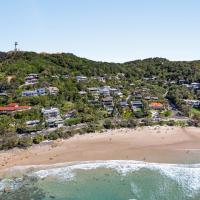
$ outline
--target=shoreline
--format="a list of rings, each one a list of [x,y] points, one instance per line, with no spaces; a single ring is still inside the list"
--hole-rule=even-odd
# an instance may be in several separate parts
[[[69,163],[76,162],[106,160],[104,161],[113,160],[131,160],[148,162],[153,163],[185,164],[200,163],[200,128],[190,127],[180,128],[182,127],[165,127],[157,126],[155,127],[146,127],[134,129],[120,129],[108,130],[102,133],[94,133],[82,135],[76,135],[73,137],[66,140],[60,140],[45,142],[39,145],[35,145],[25,150],[16,148],[11,150],[0,152],[0,171],[4,171],[12,168],[19,167],[38,166],[42,165],[46,166],[55,165],[63,163]]]
[[[177,176],[177,172],[180,176],[183,170],[186,176],[191,175],[191,170],[195,171],[199,171],[200,167],[200,163],[192,164],[179,164],[161,163],[147,162],[143,161],[127,160],[97,160],[95,161],[81,161],[64,163],[60,163],[48,165],[36,165],[18,166],[3,170],[0,171],[0,192],[9,188],[12,184],[12,182],[10,182],[11,185],[9,186],[9,182],[5,182],[10,180],[14,181],[13,184],[18,183],[14,182],[26,176],[32,177],[36,177],[42,179],[49,178],[47,177],[56,178],[54,177],[64,180],[72,180],[76,176],[76,172],[84,171],[97,170],[109,170],[114,171],[123,176],[133,172],[138,171],[141,169],[146,169],[154,171],[157,170],[161,172],[166,174],[166,176]]]
[[[48,165],[34,165],[18,166],[10,168],[3,170],[0,171],[0,181],[4,179],[14,178],[21,177],[26,174],[36,175],[37,176],[41,178],[42,178],[46,177],[50,175],[54,176],[55,175],[60,176],[60,172],[64,174],[67,168],[69,173],[75,170],[88,170],[103,169],[107,169],[116,170],[118,173],[122,174],[126,174],[128,172],[134,171],[138,169],[144,168],[153,169],[157,168],[158,169],[164,168],[185,169],[199,169],[200,165],[200,163],[192,164],[179,164],[161,163],[147,162],[143,161],[129,160],[96,160],[94,161],[80,161],[64,163],[59,163]]]

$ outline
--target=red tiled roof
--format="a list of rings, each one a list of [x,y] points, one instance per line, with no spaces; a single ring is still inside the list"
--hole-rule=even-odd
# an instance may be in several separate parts
[[[30,106],[20,106],[16,103],[12,103],[7,106],[0,106],[0,111],[10,111],[25,110],[33,108]]]
[[[16,103],[11,103],[7,106],[10,107],[15,107],[19,105]]]
[[[164,105],[162,103],[158,102],[153,102],[149,105],[152,107],[162,107]]]

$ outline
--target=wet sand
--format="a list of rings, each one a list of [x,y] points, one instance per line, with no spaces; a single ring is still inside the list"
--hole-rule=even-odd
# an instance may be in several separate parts
[[[119,129],[106,131],[102,133],[95,133],[82,135],[78,135],[66,140],[59,140],[35,145],[25,150],[16,148],[8,151],[0,151],[0,171],[16,166],[39,165],[45,165],[77,161],[113,160],[140,160],[148,162],[165,163],[200,163],[200,128],[189,127],[185,128],[177,127],[143,127],[145,128],[129,129]]]

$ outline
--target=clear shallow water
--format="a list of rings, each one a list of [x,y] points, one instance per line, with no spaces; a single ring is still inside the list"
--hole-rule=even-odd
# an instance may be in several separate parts
[[[0,181],[0,200],[48,200],[120,200],[185,200],[200,200],[200,164],[186,165],[180,165],[160,164],[130,161],[110,161],[102,162],[92,162],[76,163],[68,165],[47,167],[49,168],[44,170],[35,169],[31,171],[22,173],[25,175],[14,178],[6,178]]]

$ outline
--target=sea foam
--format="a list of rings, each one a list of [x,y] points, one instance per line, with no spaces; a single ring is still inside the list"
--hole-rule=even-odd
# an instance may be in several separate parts
[[[181,164],[165,164],[151,163],[140,161],[126,161],[112,160],[110,161],[106,161],[84,162],[79,162],[64,164],[55,165],[51,166],[45,166],[45,169],[39,169],[35,168],[33,172],[27,174],[30,176],[35,176],[41,178],[53,177],[67,181],[70,181],[76,178],[76,170],[91,170],[101,168],[111,169],[115,170],[123,176],[125,176],[129,173],[133,173],[142,169],[148,169],[154,171],[156,171],[162,175],[167,177],[175,181],[180,185],[185,188],[185,190],[192,194],[200,191],[200,164],[187,164],[189,165]],[[8,180],[4,179],[4,180],[0,181],[0,191],[2,191],[6,186],[11,185],[9,186],[14,189],[21,183],[12,180]]]
[[[15,180],[13,179],[4,179],[0,181],[0,193],[7,189],[8,190],[15,190],[21,186],[22,184],[22,178],[16,178]]]
[[[188,165],[178,164],[166,164],[150,163],[139,161],[119,161],[116,160],[112,161],[104,161],[88,162],[84,162],[72,164],[61,167],[50,169],[44,170],[40,170],[32,174],[41,178],[45,178],[51,176],[57,177],[62,179],[71,180],[76,177],[75,176],[75,171],[78,170],[90,170],[100,168],[104,168],[116,170],[119,173],[124,176],[130,173],[138,171],[141,169],[147,169],[155,171],[157,171],[162,175],[174,180],[188,190],[193,191],[199,191],[200,189],[200,164],[192,164]]]

